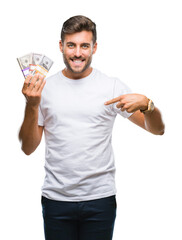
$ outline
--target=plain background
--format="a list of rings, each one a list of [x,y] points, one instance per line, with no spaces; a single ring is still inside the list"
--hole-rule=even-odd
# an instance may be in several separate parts
[[[181,89],[180,84],[182,77],[182,13],[181,1],[158,0],[96,1],[73,0],[67,1],[25,1],[21,0],[13,1],[7,1],[0,5],[1,40],[0,49],[1,82],[0,87],[0,136],[0,144],[1,148],[0,155],[1,170],[0,177],[0,216],[1,220],[0,231],[0,238],[6,240],[12,239],[27,240],[37,239],[44,240],[44,235],[40,199],[44,175],[44,138],[36,151],[31,156],[26,156],[21,150],[18,138],[18,132],[23,119],[25,101],[21,91],[24,79],[17,62],[16,58],[31,52],[43,53],[53,60],[54,64],[50,71],[49,76],[61,70],[64,66],[58,44],[60,37],[60,33],[63,22],[72,16],[80,14],[88,16],[97,24],[98,38],[98,51],[94,56],[92,65],[110,76],[118,77],[130,87],[134,92],[144,94],[153,100],[157,107],[161,110],[166,127],[166,133],[162,136],[156,136],[146,132],[120,116],[116,118],[113,134],[113,144],[116,161],[117,200],[118,204],[117,217],[113,240],[120,240],[174,240],[182,240],[182,172],[181,135],[182,131],[181,122]]]

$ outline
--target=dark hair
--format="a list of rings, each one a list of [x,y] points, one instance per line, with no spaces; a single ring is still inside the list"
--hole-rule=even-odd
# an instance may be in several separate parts
[[[61,32],[61,41],[64,42],[65,36],[66,34],[70,34],[79,32],[84,31],[91,31],[93,35],[93,43],[95,44],[97,37],[96,28],[96,24],[90,20],[90,19],[86,17],[81,15],[77,15],[70,18],[63,23],[63,26]]]

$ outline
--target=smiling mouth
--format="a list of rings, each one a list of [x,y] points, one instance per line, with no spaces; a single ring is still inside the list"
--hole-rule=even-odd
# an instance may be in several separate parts
[[[78,59],[70,58],[71,61],[75,63],[81,63],[86,60],[84,59]]]

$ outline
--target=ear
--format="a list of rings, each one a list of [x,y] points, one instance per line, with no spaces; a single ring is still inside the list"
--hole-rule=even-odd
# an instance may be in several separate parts
[[[97,49],[97,42],[96,42],[93,47],[93,53],[94,55]]]
[[[61,52],[63,53],[63,44],[61,40],[59,42],[59,47]]]

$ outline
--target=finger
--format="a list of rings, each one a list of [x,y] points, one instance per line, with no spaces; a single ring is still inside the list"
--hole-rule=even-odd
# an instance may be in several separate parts
[[[127,109],[125,107],[121,107],[121,111],[123,112]]]
[[[32,91],[38,91],[44,79],[44,76],[40,75],[36,82],[35,83],[33,88]]]
[[[124,106],[124,103],[120,101],[119,102],[116,106],[118,108],[120,108]]]
[[[28,87],[30,80],[31,82],[32,75],[28,75],[24,82],[24,84],[22,90],[23,91],[25,91]]]
[[[40,75],[39,74],[35,74],[32,78],[30,83],[29,86],[29,90],[32,91],[33,89],[36,85],[36,83],[37,85],[40,77]]]
[[[124,105],[121,109],[121,111],[127,111],[128,113],[132,113],[136,111],[133,107],[133,106]]]
[[[129,109],[131,108],[126,108],[125,107],[121,108],[122,113],[123,112],[125,111],[129,113],[133,112]]]
[[[46,83],[46,80],[43,78],[42,82],[38,90],[39,93],[41,93]]]
[[[109,105],[117,102],[121,100],[121,96],[117,97],[113,99],[109,100],[104,103],[105,105]]]

